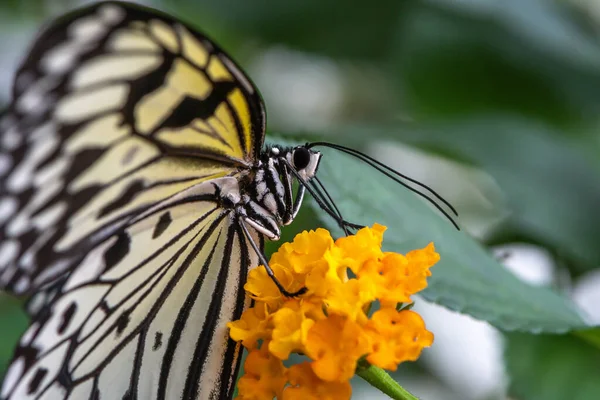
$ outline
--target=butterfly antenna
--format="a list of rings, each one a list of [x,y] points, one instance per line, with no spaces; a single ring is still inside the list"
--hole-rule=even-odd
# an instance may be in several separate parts
[[[336,213],[339,217],[341,222],[343,222],[342,227],[346,236],[350,236],[350,232],[348,230],[348,225],[342,215],[341,212],[324,186],[317,176],[314,176],[313,179],[317,184],[313,187],[320,193],[324,193],[324,199],[328,200],[328,203]]]
[[[319,146],[331,148],[342,152],[357,158],[366,163],[378,171],[409,190],[425,199],[444,215],[453,225],[457,230],[461,229],[451,215],[432,198],[425,193],[421,192],[402,181],[401,178],[425,189],[449,208],[455,216],[459,215],[453,206],[433,189],[427,185],[422,183],[399,172],[379,161],[357,150],[349,148],[344,146],[326,142],[306,143],[307,148],[315,147]]]
[[[319,196],[321,201],[336,215],[336,220],[347,236],[349,235],[349,231],[347,229],[346,224],[341,214],[335,204],[331,202],[323,192],[321,188],[317,185],[311,185],[312,190],[314,190],[315,194]]]

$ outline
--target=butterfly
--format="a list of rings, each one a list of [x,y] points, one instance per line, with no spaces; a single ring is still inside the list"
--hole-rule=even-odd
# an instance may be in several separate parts
[[[10,104],[0,121],[0,289],[19,295],[31,295],[26,308],[32,322],[20,340],[0,390],[0,399],[226,399],[232,396],[240,359],[240,346],[228,338],[226,323],[237,318],[249,303],[242,290],[249,269],[262,263],[271,273],[263,253],[264,241],[278,239],[282,228],[295,220],[306,190],[345,231],[358,226],[345,221],[316,175],[322,156],[314,147],[328,146],[359,158],[397,181],[403,176],[364,154],[330,143],[312,143],[296,147],[264,146],[266,117],[264,105],[258,90],[236,63],[213,42],[186,24],[156,10],[108,0],[71,13],[48,25],[34,42],[15,77]],[[302,292],[288,293],[274,280],[284,295],[295,296]]]

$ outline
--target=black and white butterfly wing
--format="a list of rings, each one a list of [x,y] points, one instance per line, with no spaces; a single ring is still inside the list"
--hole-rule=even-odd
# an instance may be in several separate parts
[[[208,181],[193,188],[141,215],[121,233],[106,240],[91,251],[61,286],[52,302],[41,307],[35,320],[23,336],[4,381],[1,397],[19,399],[130,399],[137,398],[196,399],[225,399],[231,396],[238,363],[239,347],[227,337],[226,323],[239,315],[245,306],[243,286],[249,265],[258,265],[257,255],[250,248],[233,212],[218,207],[215,185]],[[113,250],[118,242],[127,243],[127,252]],[[262,244],[260,237],[254,235],[253,239]]]
[[[136,215],[160,201],[200,182],[237,172],[238,168],[248,167],[257,159],[264,137],[264,108],[258,92],[237,66],[209,40],[170,17],[124,3],[107,2],[73,13],[53,23],[38,38],[15,78],[12,103],[0,123],[0,287],[18,293],[31,292],[51,282],[78,264],[89,249],[119,231]]]
[[[4,381],[0,398],[109,398],[225,398],[231,395],[240,349],[227,338],[225,322],[239,317],[244,305],[242,287],[248,268],[259,263],[231,210],[222,208],[215,181],[224,176],[235,177],[256,162],[264,135],[264,107],[255,88],[235,64],[209,40],[168,16],[124,3],[102,2],[56,21],[40,35],[15,78],[13,101],[0,123],[0,287],[15,293],[35,293],[28,306],[33,323],[22,338]],[[262,237],[253,233],[253,240],[262,247]]]

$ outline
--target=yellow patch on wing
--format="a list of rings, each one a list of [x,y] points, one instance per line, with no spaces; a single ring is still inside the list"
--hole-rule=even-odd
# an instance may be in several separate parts
[[[213,55],[210,60],[207,69],[207,73],[213,81],[228,81],[232,80],[231,74],[220,59],[215,55]]]
[[[178,27],[178,32],[181,38],[182,46],[182,55],[187,59],[193,63],[199,68],[204,69],[206,66],[209,57],[209,53],[205,46],[202,45],[187,29],[180,25]]]
[[[231,151],[233,155],[239,158],[243,158],[244,154],[240,143],[237,129],[230,109],[226,103],[221,103],[216,109],[213,117],[208,119],[208,123],[217,133],[223,139],[231,146]]]
[[[179,53],[179,46],[178,42],[177,35],[173,29],[167,24],[163,21],[159,20],[152,20],[148,23],[150,32],[159,42],[164,47],[171,52],[176,54]]]
[[[223,154],[227,154],[239,157],[244,156],[239,150],[239,146],[231,148],[230,143],[223,140],[221,133],[215,129],[213,131],[216,133],[205,133],[191,127],[184,127],[175,129],[161,129],[156,136],[158,140],[176,148],[202,148],[209,150],[216,151]]]
[[[199,99],[205,99],[210,93],[213,86],[211,82],[206,79],[200,71],[195,68],[182,58],[178,58],[174,62],[162,87],[151,93],[142,99],[135,109],[135,115],[137,124],[136,129],[143,134],[149,134],[156,130],[161,122],[178,106],[183,99],[187,96]]]
[[[123,116],[120,113],[116,112],[100,118],[92,120],[81,128],[65,142],[64,147],[65,152],[74,154],[82,150],[88,149],[108,147],[114,142],[124,137],[130,133],[130,128],[122,123]]]
[[[228,97],[230,101],[233,106],[234,111],[237,115],[241,124],[242,132],[245,139],[246,148],[245,149],[246,154],[251,154],[252,150],[252,133],[251,126],[250,111],[248,106],[247,99],[243,95],[240,89],[236,88]]]
[[[158,149],[139,137],[131,136],[111,148],[102,155],[90,168],[86,170],[70,183],[68,187],[69,191],[74,192],[81,190],[88,186],[102,184],[106,184],[147,162],[159,155]]]

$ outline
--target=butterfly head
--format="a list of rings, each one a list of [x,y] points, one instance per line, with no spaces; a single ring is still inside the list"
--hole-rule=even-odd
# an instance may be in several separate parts
[[[320,152],[310,149],[305,145],[304,145],[291,148],[283,149],[279,147],[275,146],[270,149],[270,156],[276,158],[282,158],[286,161],[285,164],[294,169],[297,173],[305,182],[311,180],[316,175],[322,155]]]
[[[297,146],[290,151],[286,156],[289,163],[293,166],[303,179],[309,180],[315,176],[321,159],[322,154],[321,153],[310,149],[305,146]]]

